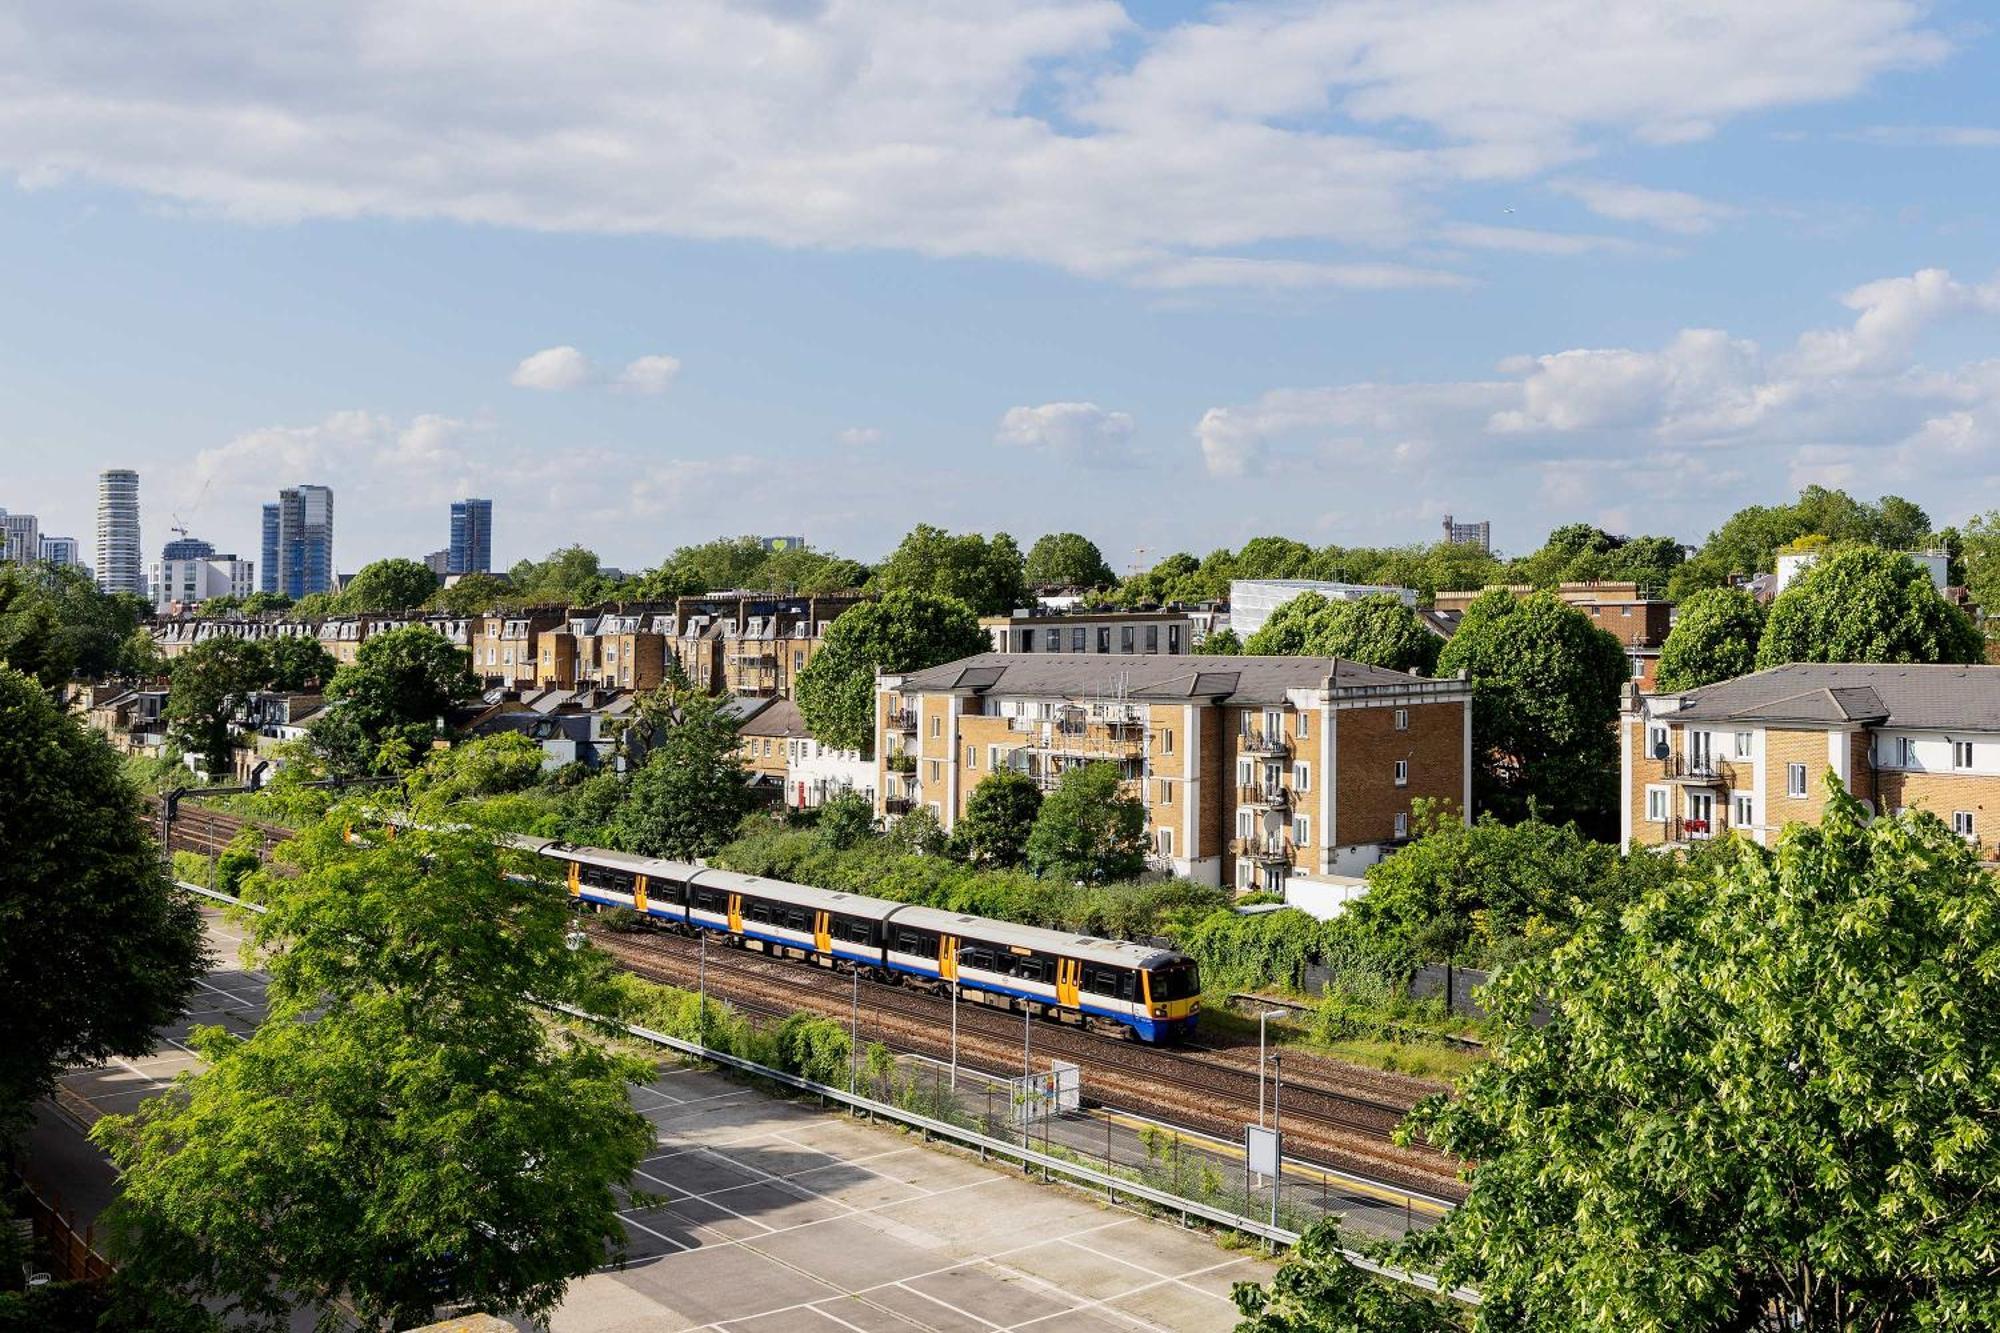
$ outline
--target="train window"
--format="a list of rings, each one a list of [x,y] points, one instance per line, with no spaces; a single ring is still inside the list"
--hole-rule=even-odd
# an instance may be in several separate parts
[[[809,915],[804,909],[792,908],[787,913],[786,923],[791,930],[802,932],[806,932],[810,930],[811,923]]]
[[[761,924],[771,924],[772,912],[768,904],[761,902],[754,902],[747,907],[743,914],[746,919]]]
[[[917,955],[921,953],[920,941],[915,931],[904,930],[897,933],[895,948],[897,952],[912,955]]]
[[[583,884],[593,888],[622,893],[630,893],[634,887],[635,877],[625,872],[586,864],[581,867],[580,878]]]
[[[1087,970],[1085,981],[1088,988],[1093,994],[1109,997],[1117,995],[1120,975],[1114,970],[1100,967]]]
[[[1153,1002],[1186,999],[1198,993],[1198,980],[1196,968],[1191,962],[1170,962],[1152,970],[1151,991]]]
[[[1119,983],[1119,997],[1127,1001],[1135,1001],[1137,997],[1137,974],[1131,971],[1127,971],[1120,974]]]
[[[1042,960],[1035,958],[1017,959],[1015,975],[1024,981],[1039,982],[1045,980],[1045,969]]]
[[[967,947],[961,951],[961,962],[963,966],[977,970],[990,972],[995,970],[995,958],[991,950],[975,947]]]

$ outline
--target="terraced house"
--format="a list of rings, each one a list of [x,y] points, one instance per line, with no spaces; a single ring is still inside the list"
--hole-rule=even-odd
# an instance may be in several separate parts
[[[1621,725],[1621,836],[1626,848],[1681,845],[1734,830],[1769,846],[1789,823],[1816,820],[1825,802],[1827,774],[1875,810],[1927,809],[1983,849],[2000,830],[2000,666],[1793,664],[1674,695],[1628,694]]]
[[[1116,764],[1129,791],[1145,804],[1153,865],[1206,883],[1276,889],[1291,879],[1356,874],[1409,836],[1415,800],[1429,797],[1463,813],[1470,805],[1471,693],[1464,679],[1430,679],[1331,658],[1158,655],[1129,657],[1040,653],[987,653],[919,672],[877,676],[875,744],[877,811],[891,818],[925,806],[950,830],[980,780],[1003,769],[1026,774],[1048,789],[1072,766],[1101,761]]]

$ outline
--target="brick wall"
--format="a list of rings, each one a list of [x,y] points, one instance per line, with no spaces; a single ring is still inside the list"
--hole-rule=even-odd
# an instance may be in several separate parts
[[[1974,817],[1974,834],[1982,847],[1991,847],[2000,836],[2000,776],[1938,772],[1927,773],[1885,769],[1877,775],[1878,809],[1889,813],[1901,809],[1924,809],[1950,825],[1954,811],[1970,811]]]
[[[1338,710],[1336,743],[1336,826],[1332,842],[1342,846],[1388,841],[1394,837],[1394,814],[1410,812],[1414,799],[1431,798],[1455,811],[1461,807],[1464,775],[1464,703],[1453,701],[1407,705],[1409,729],[1400,731],[1393,726],[1395,706],[1376,705]],[[1399,787],[1394,782],[1394,760],[1409,761],[1408,785]]]
[[[1234,831],[1233,749],[1234,719],[1230,710],[1214,707],[1199,707],[1201,802],[1197,820],[1198,846],[1188,850],[1188,856],[1222,856],[1222,883],[1233,883],[1234,859],[1227,854],[1228,842]]]
[[[1823,785],[1828,768],[1828,742],[1826,732],[1766,729],[1765,790],[1760,793],[1760,817],[1774,832],[1788,822],[1817,820],[1824,806]],[[1803,763],[1806,773],[1806,794],[1802,797],[1788,796],[1788,768],[1793,763]]]
[[[959,766],[959,783],[957,812],[962,815],[973,789],[989,775],[989,745],[1001,746],[1001,760],[1005,763],[1005,753],[1018,745],[1023,737],[1010,731],[1006,718],[998,716],[968,715],[959,719],[960,734],[955,756]],[[964,763],[967,746],[973,747],[976,762],[969,767]]]
[[[1631,818],[1632,842],[1635,846],[1658,846],[1666,840],[1667,824],[1648,820],[1646,808],[1646,790],[1649,785],[1660,785],[1662,766],[1650,753],[1647,743],[1648,724],[1643,717],[1635,717],[1621,724],[1625,729],[1625,740],[1630,744],[1631,764],[1631,784],[1626,796]],[[1670,739],[1676,736],[1676,729],[1669,728]]]

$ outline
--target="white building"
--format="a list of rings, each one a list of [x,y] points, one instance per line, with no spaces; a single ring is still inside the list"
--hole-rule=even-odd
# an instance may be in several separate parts
[[[1781,552],[1776,557],[1776,581],[1773,595],[1781,593],[1817,561],[1821,553],[1816,550],[1797,552]],[[1903,552],[1905,556],[1926,570],[1938,591],[1942,593],[1947,589],[1949,556],[1944,550]]]
[[[40,560],[40,539],[38,518],[31,514],[10,513],[0,508],[0,560],[26,564]]]
[[[128,469],[109,469],[100,474],[98,490],[96,575],[99,587],[107,592],[145,593],[138,492],[138,472]]]
[[[155,562],[150,571],[150,584],[156,612],[164,614],[176,607],[192,607],[211,598],[227,596],[247,597],[256,590],[253,562],[239,559],[231,553],[207,557],[174,559]]]
[[[84,568],[81,556],[81,545],[79,539],[72,537],[43,535],[40,539],[40,556],[43,562],[63,568]]]
[[[1415,608],[1418,595],[1414,589],[1387,585],[1365,585],[1306,579],[1231,580],[1229,626],[1240,638],[1246,639],[1262,627],[1279,607],[1301,595],[1311,592],[1333,601],[1356,601],[1379,595],[1395,595],[1404,605]]]
[[[796,809],[816,808],[832,797],[845,792],[857,792],[874,805],[876,766],[873,760],[862,758],[859,750],[839,750],[823,746],[811,736],[787,740],[787,773],[784,803]]]

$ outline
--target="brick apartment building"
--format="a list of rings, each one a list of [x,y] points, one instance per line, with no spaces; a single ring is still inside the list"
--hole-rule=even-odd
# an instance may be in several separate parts
[[[1109,760],[1146,808],[1153,865],[1206,883],[1277,889],[1289,878],[1355,875],[1409,836],[1413,801],[1429,797],[1464,812],[1470,805],[1471,691],[1464,679],[1433,680],[1333,658],[1141,655],[1128,659],[1061,653],[989,653],[923,671],[877,677],[876,758],[877,812],[891,817],[925,806],[950,830],[979,780],[1002,767],[1027,774],[1049,789],[1071,765]]]
[[[2000,666],[1793,664],[1674,695],[1629,694],[1621,721],[1621,839],[1626,848],[1686,844],[1733,830],[1769,846],[1788,823],[1817,820],[1825,801],[1824,778],[1830,771],[1851,793],[1881,812],[1925,808],[1982,848],[2000,831]]]
[[[1193,650],[1197,622],[1185,611],[1172,610],[1136,611],[1046,611],[1037,609],[981,618],[995,652],[1105,655],[1186,654]]]

